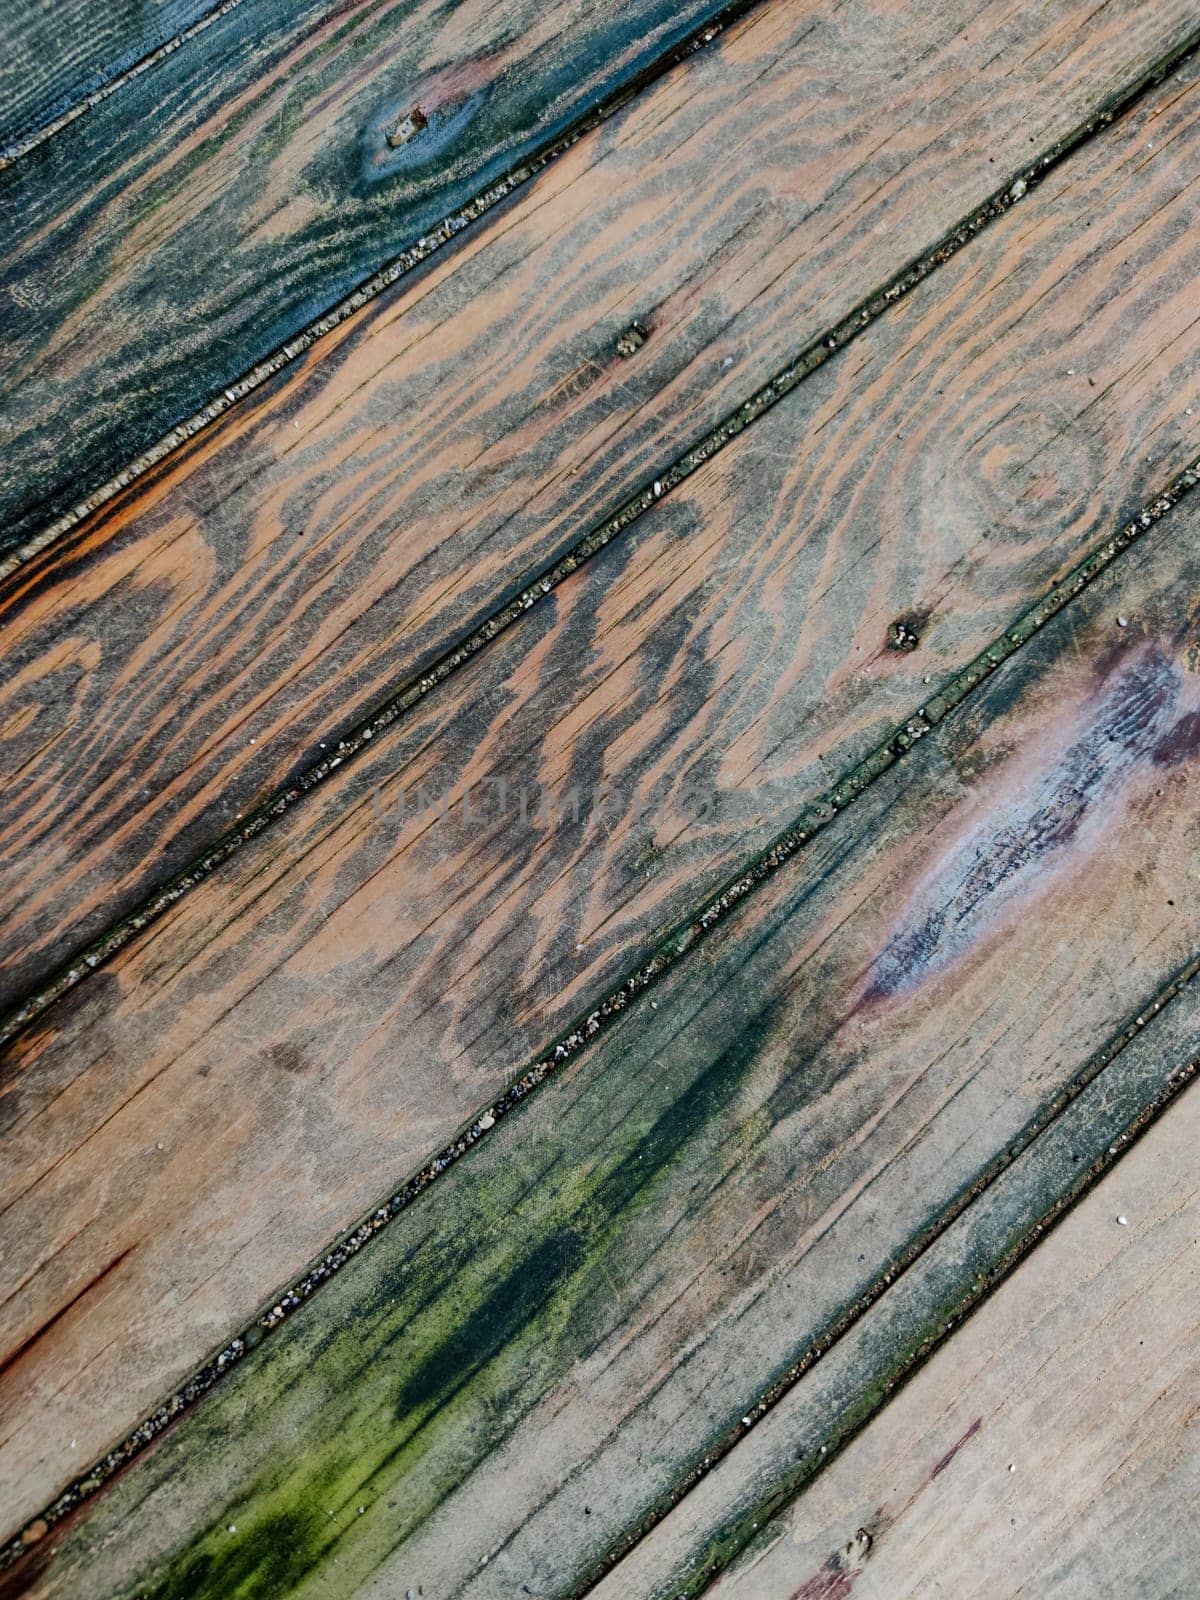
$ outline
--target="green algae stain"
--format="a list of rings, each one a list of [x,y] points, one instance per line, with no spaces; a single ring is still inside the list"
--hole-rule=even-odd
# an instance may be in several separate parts
[[[524,1115],[507,1140],[464,1164],[422,1203],[441,1208],[430,1242],[407,1258],[403,1219],[257,1354],[258,1370],[242,1372],[254,1395],[253,1431],[278,1444],[276,1450],[255,1450],[253,1470],[241,1469],[237,1427],[223,1418],[221,1394],[194,1419],[190,1448],[187,1424],[172,1439],[178,1473],[198,1472],[231,1485],[221,1518],[136,1594],[150,1600],[272,1600],[306,1590],[337,1562],[336,1584],[355,1587],[409,1538],[621,1313],[619,1284],[635,1280],[645,1251],[634,1243],[633,1220],[649,1220],[686,1160],[736,1143],[738,1092],[752,1073],[776,1020],[769,1010],[743,1023],[740,1035],[710,1060],[682,1058],[676,1072],[663,1072],[599,1149],[594,1134],[611,1072],[630,1070],[630,1057],[604,1067],[560,1127]],[[550,1172],[514,1207],[514,1171],[530,1138],[537,1138],[539,1168]],[[299,1439],[292,1402],[298,1390],[320,1397]]]
[[[229,1597],[287,1594],[319,1560],[319,1530],[313,1520],[296,1513],[259,1517],[252,1528],[243,1533],[231,1523],[222,1546],[214,1534],[166,1578],[139,1592],[147,1600],[191,1600],[195,1597],[223,1595]]]

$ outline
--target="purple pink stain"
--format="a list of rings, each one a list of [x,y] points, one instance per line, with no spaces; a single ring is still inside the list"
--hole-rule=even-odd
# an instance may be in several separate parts
[[[921,879],[897,925],[867,969],[859,1005],[904,995],[956,962],[1018,901],[1027,900],[1064,867],[1075,864],[1106,835],[1137,774],[1150,767],[1174,768],[1200,752],[1200,710],[1178,711],[1187,691],[1175,664],[1157,643],[1151,642],[1117,653],[1098,685],[1072,719],[1074,733],[1067,748],[1035,753],[1030,774],[998,799],[964,837],[952,844]]]
[[[929,1481],[932,1482],[948,1468],[965,1445],[978,1435],[982,1426],[982,1417],[975,1419],[961,1436],[940,1459],[936,1462],[929,1475]]]
[[[856,1578],[861,1575],[861,1568],[842,1569],[835,1556],[830,1558],[823,1568],[792,1593],[788,1600],[843,1600],[851,1594]]]

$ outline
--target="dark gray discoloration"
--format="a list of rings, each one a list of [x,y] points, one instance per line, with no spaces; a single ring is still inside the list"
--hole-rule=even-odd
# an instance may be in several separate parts
[[[548,7],[525,0],[463,12],[424,0],[355,0],[333,21],[328,0],[296,6],[270,0],[234,9],[72,126],[0,174],[0,221],[7,243],[0,279],[0,411],[0,548],[19,542],[52,522],[338,304],[408,247],[417,247],[449,217],[451,236],[468,225],[470,202],[669,61],[708,27],[747,8],[751,0],[640,0],[636,6]],[[394,148],[386,137],[420,106],[428,126]]]
[[[1087,498],[1043,514],[1020,556],[993,559],[989,417],[999,409],[1052,476],[1078,448],[1040,396],[1063,385],[1060,315],[1049,311],[1037,370],[1027,361],[1020,404],[998,347],[967,340],[935,364],[908,344],[912,324],[880,315],[910,292],[917,307],[972,278],[970,241],[1013,210],[1007,192],[955,228],[950,238],[800,354],[672,462],[648,473],[649,460],[693,425],[694,388],[679,382],[715,333],[753,343],[755,364],[799,337],[791,301],[718,324],[713,310],[738,287],[708,262],[680,281],[675,256],[693,249],[695,193],[680,173],[670,195],[671,249],[660,259],[664,231],[614,253],[626,195],[639,212],[664,192],[653,163],[614,198],[615,219],[589,217],[556,254],[535,247],[539,209],[430,291],[419,311],[464,357],[438,361],[439,332],[416,343],[421,359],[339,398],[338,380],[404,325],[384,297],[323,362],[228,425],[142,514],[76,536],[30,565],[4,614],[14,681],[0,702],[5,764],[22,772],[21,807],[0,815],[0,896],[22,903],[0,937],[0,1001],[27,1021],[252,836],[364,747],[569,577],[754,425],[732,484],[748,509],[728,545],[749,562],[760,534],[753,509],[766,491],[795,512],[795,558],[764,606],[765,658],[814,644],[835,686],[820,713],[857,724],[877,697],[895,710],[904,682],[945,671],[947,649],[979,648],[1091,534]],[[1129,513],[1179,455],[1187,422],[1167,396],[1191,380],[1191,300],[1163,298],[1161,356],[1172,374],[1146,396],[1123,384],[1088,407],[1089,455],[1118,461]],[[1182,160],[1127,189],[1103,151],[1125,149],[1123,134],[1089,146],[1078,204],[1120,182],[1127,203],[1106,213],[1107,247],[1085,280],[1076,273],[1057,295],[1135,305],[1142,274],[1124,258],[1126,230],[1135,226],[1164,265],[1180,232]],[[876,370],[892,361],[934,410],[918,457],[886,424],[887,405],[859,413],[838,353],[854,341]],[[852,622],[873,601],[871,571],[924,638],[917,653],[878,651],[888,682],[863,672]],[[629,310],[603,336],[575,321],[595,294],[623,300],[653,277],[656,330],[647,347],[624,359],[612,348]],[[1016,269],[1000,253],[994,288],[980,302],[993,341],[1036,268],[1070,243],[1069,213]],[[722,123],[707,131],[690,99],[685,113],[653,124],[668,151],[682,138],[718,197],[739,175],[719,165]],[[816,420],[837,410],[838,456],[865,464],[824,503],[830,429],[765,418],[800,383],[787,411]],[[504,290],[518,264],[529,277],[536,362],[509,336]],[[747,64],[716,52],[707,63],[706,89],[740,108]],[[822,42],[799,35],[791,59],[754,78],[757,92],[779,95]],[[1177,96],[1167,113],[1154,103],[1159,134],[1185,149],[1189,96]],[[702,401],[713,412],[743,386],[745,370],[719,365]],[[930,373],[972,395],[965,433],[931,386]],[[803,268],[782,276],[800,292],[828,263],[806,257],[802,229],[793,244]],[[740,190],[717,235],[732,247],[744,231]],[[325,410],[334,420],[302,444],[293,424]],[[1019,214],[1063,207],[1029,183]],[[610,429],[601,452],[575,460],[601,417]],[[300,633],[329,642],[311,661],[287,646]],[[581,286],[563,308],[552,297],[561,271]],[[464,304],[490,325],[463,344]],[[610,491],[641,476],[640,487],[611,512]],[[833,588],[809,555],[826,539]],[[463,397],[450,418],[437,407],[444,391]],[[935,611],[913,602],[947,582]],[[762,134],[761,162],[781,129],[777,121]],[[1107,520],[1112,501],[1097,487],[1093,502]],[[962,546],[989,552],[964,570]],[[925,189],[920,161],[905,186]],[[874,246],[855,269],[877,271]],[[793,581],[803,563],[817,589]],[[462,471],[451,439],[472,455]],[[1044,177],[1059,156],[1031,163]],[[585,534],[559,559],[563,540]]]
[[[22,153],[58,123],[69,125],[72,114],[86,114],[88,101],[117,88],[123,76],[140,68],[153,71],[155,63],[148,59],[175,46],[181,35],[221,9],[230,9],[242,0],[158,0],[148,6],[144,0],[58,0],[51,6],[40,0],[7,0],[0,18],[0,161],[21,159]]]
[[[336,1560],[343,1592],[388,1593],[411,1572],[471,1598],[517,1592],[522,1575],[574,1594],[700,1461],[724,1453],[755,1425],[908,1260],[1108,1068],[1081,1041],[1122,1026],[1147,995],[1124,953],[1128,927],[1158,927],[1155,956],[1169,961],[1192,943],[1199,925],[1158,926],[1159,875],[1178,871],[1180,842],[1196,824],[1190,785],[1178,781],[1164,801],[1156,839],[1131,825],[1088,892],[1060,892],[1057,908],[1075,967],[1068,990],[1044,970],[1033,994],[1010,970],[1026,958],[1019,930],[989,951],[990,969],[973,1002],[925,977],[903,1016],[856,1014],[852,983],[864,944],[888,919],[887,868],[972,828],[968,789],[979,743],[1004,732],[1002,766],[1033,803],[1045,797],[1041,710],[1090,675],[1073,664],[1101,653],[1112,600],[1134,590],[1149,638],[1165,638],[1194,579],[1195,556],[1162,522],[1141,546],[1145,560],[1114,569],[990,680],[970,714],[948,719],[759,897],[749,917],[729,920],[631,1008],[543,1094],[500,1122],[467,1162],[453,1164],[402,1225],[388,1227],[212,1392],[214,1396],[58,1540],[59,1568],[43,1575],[47,1595],[66,1594],[84,1564],[99,1596],[136,1589],[216,1600],[312,1593]],[[1135,643],[1097,722],[1131,740],[1140,711],[1168,700],[1172,658]],[[836,1430],[871,1413],[900,1367],[962,1303],[955,1277],[945,1299],[918,1302],[919,1322],[850,1395]],[[1033,1220],[1005,1209],[995,1249],[971,1256],[970,1285],[1004,1263],[1076,1181],[1064,1191],[1035,1190]],[[553,1463],[550,1484],[511,1471],[502,1453],[515,1440],[525,1463]],[[1110,928],[1098,914],[1117,881],[1124,890],[1123,926]],[[1089,1137],[1113,1141],[1110,1126],[1088,1116]],[[1135,759],[1153,777],[1152,740]],[[592,1508],[580,1533],[573,1496]],[[1140,1015],[1119,1042],[1141,1038]],[[1034,892],[1018,872],[1012,892]]]

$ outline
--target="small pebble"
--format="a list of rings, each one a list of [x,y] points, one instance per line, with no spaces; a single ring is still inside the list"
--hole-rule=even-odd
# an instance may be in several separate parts
[[[615,343],[618,354],[624,358],[630,358],[646,341],[646,332],[640,324],[634,323],[631,327],[621,334]]]
[[[1116,1218],[1119,1226],[1128,1226],[1128,1217],[1121,1215]]]
[[[1016,1469],[1015,1467],[1015,1463],[1010,1463],[1008,1467],[1008,1473],[1014,1473]]]
[[[361,1515],[365,1513],[365,1506],[358,1506],[358,1514]]]
[[[661,481],[656,480],[653,485],[653,493],[656,498],[662,495],[662,486]]]
[[[495,1124],[495,1118],[491,1113],[487,1113],[479,1119],[479,1128],[483,1131],[490,1130]]]
[[[1015,201],[1023,197],[1027,191],[1027,183],[1025,179],[1021,178],[1016,181],[1012,186],[1010,190],[1010,198]]]
[[[227,1527],[227,1532],[230,1534],[235,1534],[237,1530],[236,1525],[230,1523]]]
[[[1121,615],[1117,617],[1118,627],[1125,628],[1128,624],[1128,617]]]

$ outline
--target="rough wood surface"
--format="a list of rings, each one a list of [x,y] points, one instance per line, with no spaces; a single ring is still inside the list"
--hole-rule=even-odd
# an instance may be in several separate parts
[[[1193,1512],[1200,1492],[1200,1206],[1194,1153],[1200,1132],[1200,1090],[1194,1087],[877,1420],[765,1535],[761,1545],[709,1591],[714,1600],[811,1600],[853,1595],[856,1600],[895,1600],[1040,1594],[1059,1600],[1092,1600],[1101,1595],[1186,1600],[1200,1570],[1200,1532]]]
[[[1180,29],[1174,12],[1114,4],[1084,29],[1082,0],[1018,13],[1005,0],[973,15],[964,38],[958,7],[825,8],[805,0],[780,0],[570,152],[516,207],[417,283],[397,288],[321,344],[301,366],[197,440],[172,467],[20,574],[0,596],[8,668],[0,694],[0,749],[8,781],[0,809],[0,1009],[15,1005],[54,966],[70,959],[323,752],[392,687],[414,677],[804,347],[1039,150],[1160,53]],[[1066,460],[1067,488],[1027,477],[1016,522],[1060,516],[1108,451]],[[989,514],[1011,521],[1005,477],[1023,472],[1014,422],[999,416],[992,446],[975,445],[995,498]],[[1081,375],[1062,401],[1072,416],[1116,378],[1122,352],[1111,345],[1089,391]],[[1186,187],[1186,171],[1164,172],[1165,156],[1145,173],[1161,204]],[[617,355],[617,339],[638,318],[653,331],[632,358]],[[1152,213],[1132,196],[1107,234]],[[1008,372],[992,374],[989,402],[1002,411]],[[1155,336],[1129,328],[1140,356]],[[1138,292],[1132,268],[1123,277],[1126,304]],[[1138,366],[1131,380],[1145,390],[1155,374]],[[815,485],[807,514],[824,515]]]
[[[40,529],[201,408],[429,231],[653,65],[718,9],[715,0],[580,3],[576,0],[466,0],[446,7],[431,0],[267,1],[230,10],[193,40],[0,174],[0,223],[6,244],[0,282],[0,526],[10,540]]]
[[[17,158],[20,151],[58,119],[87,103],[87,99],[176,39],[181,32],[221,5],[222,0],[159,0],[150,8],[141,0],[106,0],[101,7],[87,0],[8,0],[0,17],[0,160]]]
[[[1049,580],[1110,531],[1195,447],[1180,396],[1195,360],[1186,296],[1173,294],[1172,240],[1186,241],[1191,212],[1174,167],[1145,155],[1146,109],[1098,141],[957,260],[658,508],[634,539],[611,546],[543,608],[169,914],[19,1041],[6,1062],[3,1247],[17,1274],[2,1311],[5,1354],[21,1352],[0,1381],[4,1476],[23,1483],[20,1516],[55,1492],[70,1439],[86,1457],[104,1450],[392,1181],[412,1170],[747,856],[986,646]],[[531,792],[528,816],[483,792],[483,816],[416,817],[414,792],[458,790],[492,775]],[[692,827],[674,806],[637,816],[630,795],[672,775],[715,803]],[[561,799],[573,785],[587,796],[579,824],[537,821],[537,794]],[[905,615],[921,630],[918,650],[888,650],[889,622]],[[1160,92],[1156,127],[1198,92],[1176,84]],[[1097,222],[1079,245],[1060,219],[1092,206]],[[1153,306],[1139,290],[1141,252],[1157,266]],[[605,781],[626,797],[614,810],[591,803]],[[162,1303],[188,1308],[170,1327],[157,1314]],[[929,425],[911,432],[917,396]]]
[[[1044,628],[961,707],[685,958],[544,1092],[511,1116],[221,1384],[205,1404],[70,1529],[38,1546],[19,1579],[32,1596],[75,1593],[82,1571],[93,1594],[209,1597],[426,1592],[476,1597],[573,1590],[607,1549],[896,1258],[933,1218],[1011,1146],[1146,998],[1147,976],[1171,972],[1200,945],[1197,866],[1200,697],[1196,522],[1180,510]],[[314,1140],[304,1180],[325,1191],[333,1179]],[[300,1186],[294,1164],[279,1195],[279,1227]],[[1055,940],[1029,938],[1034,918]]]
[[[1050,1230],[1163,1112],[1172,1117],[1172,1105],[1200,1071],[1200,985],[1192,979],[1166,988],[1107,1053],[1094,1076],[1032,1138],[1009,1151],[1009,1161],[985,1188],[970,1190],[957,1214],[820,1355],[706,1473],[681,1485],[677,1501],[590,1592],[596,1600],[683,1600],[701,1593],[744,1550],[747,1563],[776,1536],[784,1511],[802,1490],[804,1503],[823,1504],[825,1472],[895,1392],[1031,1252],[1038,1249]],[[813,1561],[804,1600],[834,1600],[861,1579],[863,1516]],[[867,1530],[872,1541],[887,1531],[877,1514]]]

